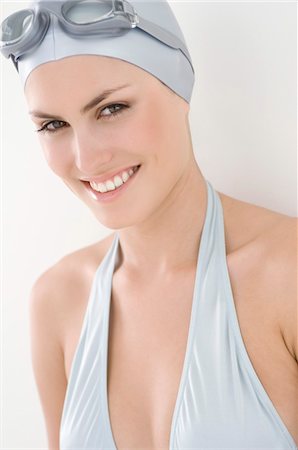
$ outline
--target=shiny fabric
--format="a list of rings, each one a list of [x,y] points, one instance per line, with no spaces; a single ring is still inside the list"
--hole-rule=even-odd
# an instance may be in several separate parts
[[[195,78],[193,67],[181,51],[170,47],[138,28],[134,28],[124,35],[116,37],[100,37],[96,36],[85,38],[73,38],[63,31],[56,17],[53,17],[43,42],[34,50],[20,57],[18,64],[20,78],[24,88],[31,72],[39,65],[77,55],[96,55],[116,58],[132,64],[146,71],[159,80],[189,103],[191,99]],[[169,3],[165,0],[128,0],[140,15],[140,16],[167,30],[177,37],[186,45],[185,38]],[[31,4],[42,3],[48,0],[35,0]],[[101,75],[99,66],[99,79]]]
[[[226,260],[223,213],[220,197],[206,179],[208,191],[207,209],[199,248],[190,324],[184,364],[172,420],[170,439],[170,450],[203,449],[249,449],[276,450],[297,449],[293,439],[271,401],[252,366],[241,335],[236,313]],[[118,260],[118,247],[119,237],[116,232],[113,244],[99,266],[95,275],[79,340],[72,365],[63,411],[60,433],[60,450],[90,449],[105,450],[117,450],[113,437],[108,408],[107,393],[107,354],[110,302],[113,272]]]

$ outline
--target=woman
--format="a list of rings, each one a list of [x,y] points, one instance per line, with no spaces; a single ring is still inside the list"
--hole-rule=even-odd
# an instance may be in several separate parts
[[[167,2],[132,2],[140,18],[140,26],[118,36],[103,36],[79,24],[73,31],[70,20],[65,26],[65,15],[73,21],[90,21],[89,1],[80,3],[80,8],[68,9],[73,3],[37,2],[36,39],[11,43],[1,49],[6,56],[11,55],[23,83],[28,106],[49,166],[92,211],[101,224],[116,231],[100,242],[66,256],[42,275],[32,288],[31,311],[33,365],[47,428],[50,449],[125,449],[246,448],[297,449],[297,349],[295,335],[295,219],[230,197],[216,191],[201,173],[194,156],[188,118],[193,82],[193,67],[181,32]],[[12,17],[9,30],[26,29],[30,16],[25,14],[19,23]],[[49,29],[45,24],[50,17]]]

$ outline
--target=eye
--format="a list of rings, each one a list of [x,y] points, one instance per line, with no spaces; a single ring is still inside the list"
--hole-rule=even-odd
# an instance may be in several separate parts
[[[101,111],[100,118],[102,118],[105,120],[109,120],[121,114],[124,109],[129,107],[127,105],[119,104],[113,104],[105,106]],[[53,120],[44,124],[40,129],[34,131],[39,132],[50,133],[54,133],[58,131],[66,126],[70,126],[65,122],[60,120]],[[104,113],[104,111],[108,111],[110,113]]]
[[[53,133],[57,131],[63,127],[66,123],[66,122],[58,120],[54,120],[44,124],[40,129],[34,131],[39,132],[48,132]]]
[[[128,107],[127,105],[119,104],[112,104],[105,107],[101,110],[101,116],[108,119],[111,118],[112,118],[122,113],[123,110]],[[113,111],[107,114],[103,114],[104,111]],[[117,108],[116,110],[114,109]]]

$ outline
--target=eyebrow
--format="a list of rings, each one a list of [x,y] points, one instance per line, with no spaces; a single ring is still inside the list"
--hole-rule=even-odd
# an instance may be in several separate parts
[[[105,90],[101,94],[94,98],[83,107],[79,110],[82,115],[85,114],[97,105],[104,100],[110,95],[115,92],[130,86],[132,86],[128,84],[125,84],[114,88]],[[50,113],[46,113],[38,110],[31,110],[33,111],[29,111],[29,115],[31,115],[38,118],[55,118],[63,120],[61,116],[58,116]]]

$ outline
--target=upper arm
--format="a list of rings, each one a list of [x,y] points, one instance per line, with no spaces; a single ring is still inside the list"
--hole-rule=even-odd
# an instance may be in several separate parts
[[[67,386],[67,378],[65,370],[67,357],[66,343],[75,328],[78,336],[79,328],[82,322],[82,311],[85,311],[91,285],[95,271],[103,258],[113,239],[113,234],[101,241],[64,257],[39,277],[32,288],[29,301],[32,365],[41,404],[45,420],[48,438],[49,450],[59,450],[59,434],[63,408]]]
[[[55,285],[55,277],[52,268],[40,276],[32,288],[29,301],[30,323],[31,354],[33,370],[46,425],[48,437],[49,450],[59,449],[59,431],[67,383],[64,367],[64,358],[60,340],[57,316],[57,304],[53,290],[53,285]]]

